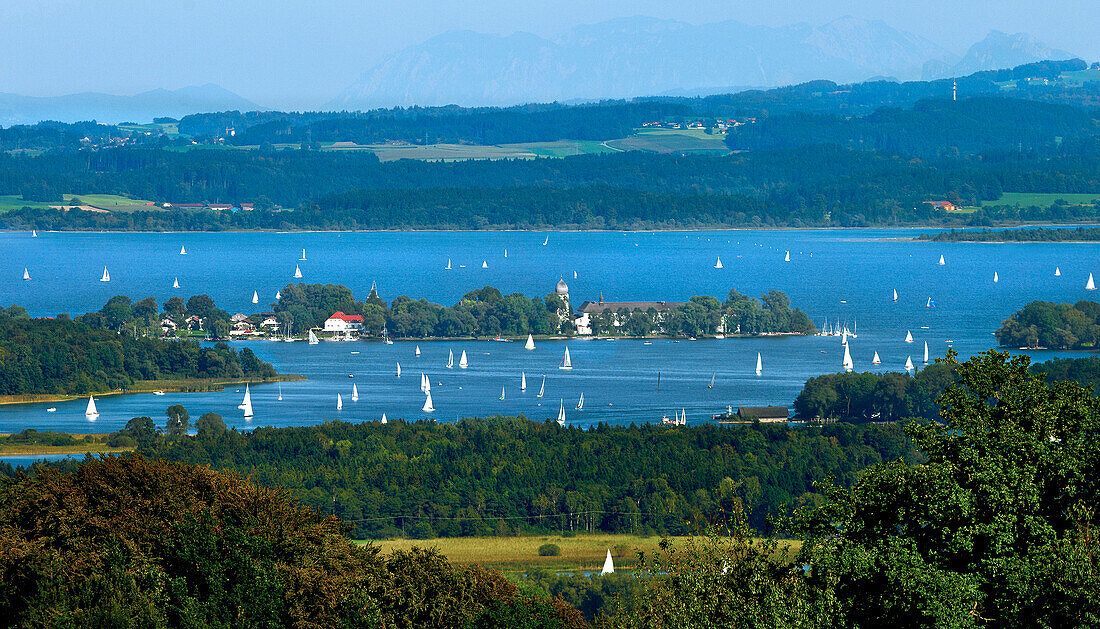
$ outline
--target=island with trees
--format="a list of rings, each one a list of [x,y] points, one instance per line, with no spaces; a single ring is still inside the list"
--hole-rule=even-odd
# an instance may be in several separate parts
[[[1034,301],[1010,316],[995,333],[998,342],[1004,347],[1018,347],[1022,349],[1094,349],[1100,339],[1100,305],[1096,302],[1083,300],[1072,304],[1056,304],[1052,302]]]
[[[1084,227],[1074,228],[1030,228],[995,230],[984,229],[980,230],[953,230],[931,234],[922,234],[916,239],[936,242],[1039,242],[1043,243],[1052,242],[1091,242],[1100,241],[1100,228]]]

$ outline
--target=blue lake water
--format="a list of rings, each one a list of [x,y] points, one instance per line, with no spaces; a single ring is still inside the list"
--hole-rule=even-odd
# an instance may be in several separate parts
[[[1096,297],[1083,289],[1089,273],[1100,274],[1100,243],[995,244],[906,242],[920,231],[870,229],[627,233],[460,232],[157,234],[0,234],[0,303],[24,305],[35,317],[97,310],[113,294],[158,300],[207,292],[230,313],[259,310],[249,301],[254,290],[270,302],[300,264],[304,282],[344,283],[362,300],[374,281],[385,300],[404,294],[451,305],[469,290],[492,284],[502,291],[544,296],[564,276],[574,308],[586,299],[683,301],[696,294],[724,298],[731,288],[756,297],[770,289],[782,290],[817,323],[842,321],[859,333],[850,346],[857,370],[901,370],[908,355],[919,367],[925,340],[934,358],[953,346],[964,357],[995,345],[991,332],[1010,314],[1035,298],[1066,303]],[[705,421],[728,405],[790,404],[808,377],[839,370],[843,351],[835,336],[668,342],[572,340],[542,342],[530,353],[519,343],[475,342],[421,342],[422,357],[413,358],[413,343],[302,343],[248,342],[248,347],[283,372],[304,374],[308,381],[282,384],[283,400],[277,402],[279,384],[253,388],[254,419],[246,423],[236,408],[244,393],[232,388],[224,392],[106,397],[96,402],[102,415],[93,423],[83,417],[85,401],[0,407],[0,433],[32,428],[102,433],[120,428],[132,416],[149,415],[161,422],[168,404],[183,403],[194,417],[213,410],[237,427],[303,425],[334,419],[422,418],[419,372],[432,376],[436,420],[501,413],[542,419],[555,416],[561,399],[575,424],[647,422],[686,408],[689,422]],[[448,349],[470,354],[470,369],[444,369]],[[556,368],[567,345],[576,368],[568,373]],[[757,352],[763,356],[763,375],[753,374]],[[110,269],[111,282],[98,282],[104,265]],[[519,391],[520,372],[527,374],[528,391]],[[359,386],[359,402],[350,401],[352,382]],[[547,396],[535,398],[544,373]],[[876,368],[869,363],[876,350],[884,362]],[[584,410],[574,410],[581,392],[586,396]],[[344,395],[343,411],[335,410],[337,393]],[[1034,355],[1043,361],[1055,354],[1041,351]],[[395,378],[397,361],[403,366],[403,378]],[[903,343],[908,329],[917,342]],[[33,281],[21,280],[25,266]],[[719,255],[725,268],[712,268]],[[182,289],[170,288],[177,276]],[[305,247],[308,260],[297,261]],[[706,388],[713,373],[716,387]]]

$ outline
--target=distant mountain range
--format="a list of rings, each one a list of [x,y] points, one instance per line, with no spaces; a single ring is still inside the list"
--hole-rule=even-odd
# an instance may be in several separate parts
[[[179,117],[194,113],[234,110],[251,111],[265,109],[254,103],[213,83],[200,86],[191,86],[175,90],[157,89],[130,96],[121,96],[90,92],[54,97],[33,97],[0,92],[0,126],[35,123],[44,120],[71,122],[92,120],[113,124],[124,122],[150,122],[155,117]]]
[[[533,102],[564,102],[657,95],[692,95],[737,91],[750,87],[774,87],[825,78],[845,84],[877,77],[901,80],[929,79],[969,74],[979,70],[1006,68],[1041,60],[1072,58],[1070,53],[1050,48],[1025,34],[1010,35],[994,31],[960,57],[924,38],[893,28],[884,22],[845,17],[821,26],[802,24],[780,27],[752,26],[733,21],[694,25],[672,20],[633,17],[576,27],[551,40],[524,33],[502,36],[466,31],[448,32],[394,54],[363,73],[360,79],[325,106],[330,109],[365,109],[403,105],[510,105]]]

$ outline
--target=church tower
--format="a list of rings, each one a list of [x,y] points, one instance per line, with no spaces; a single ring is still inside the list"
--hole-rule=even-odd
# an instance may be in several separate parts
[[[568,286],[563,279],[559,279],[554,291],[555,296],[559,298],[560,305],[557,310],[559,325],[567,323],[572,327],[574,317],[569,298]]]

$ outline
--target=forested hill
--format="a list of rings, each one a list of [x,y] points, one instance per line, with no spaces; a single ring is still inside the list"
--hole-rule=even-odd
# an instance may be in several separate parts
[[[497,417],[440,424],[430,421],[350,424],[342,422],[299,428],[258,428],[250,432],[208,431],[191,440],[166,439],[144,432],[131,436],[147,455],[248,473],[259,484],[285,486],[307,505],[356,523],[357,537],[505,535],[564,530],[679,534],[701,531],[745,508],[754,526],[764,528],[766,514],[778,513],[783,504],[810,504],[817,500],[813,483],[830,475],[846,486],[867,466],[900,457],[919,458],[899,426],[830,425],[817,429],[792,430],[785,426],[706,426],[670,428],[658,425],[614,427],[603,424],[590,429],[560,428],[556,423]]]

